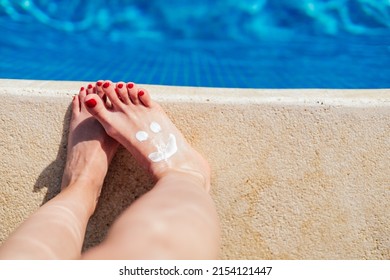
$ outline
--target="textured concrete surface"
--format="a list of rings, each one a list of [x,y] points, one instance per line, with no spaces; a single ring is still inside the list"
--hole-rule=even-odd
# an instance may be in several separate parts
[[[328,90],[251,90],[146,86],[154,98],[160,102],[191,143],[208,158],[213,168],[212,195],[217,205],[222,227],[221,259],[390,259],[390,90],[356,91]],[[0,95],[2,102],[0,109],[0,243],[38,207],[58,192],[65,158],[71,97],[84,82],[59,82],[0,80]],[[152,181],[136,164],[126,151],[120,150],[114,159],[108,174],[98,208],[89,224],[85,241],[85,248],[98,244],[103,238],[116,216],[135,199],[152,187]]]

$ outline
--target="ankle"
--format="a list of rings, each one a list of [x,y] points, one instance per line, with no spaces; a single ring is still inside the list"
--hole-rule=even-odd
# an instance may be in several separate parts
[[[71,196],[73,200],[85,206],[85,207],[91,216],[95,210],[101,192],[102,184],[98,185],[87,178],[81,177],[74,181],[72,181],[68,186],[63,186],[61,190],[61,194],[65,194]]]
[[[92,172],[87,170],[73,170],[69,171],[68,168],[65,168],[61,186],[61,189],[67,188],[67,186],[74,185],[84,185],[84,188],[93,189],[101,186],[104,180],[104,175],[103,177],[98,175],[92,176]],[[97,170],[96,169],[96,174],[105,174],[103,171]]]
[[[209,174],[203,174],[199,171],[192,170],[186,169],[179,169],[169,168],[160,173],[156,176],[157,180],[160,180],[170,178],[175,181],[184,181],[189,182],[203,189],[207,192],[210,190],[210,178]]]

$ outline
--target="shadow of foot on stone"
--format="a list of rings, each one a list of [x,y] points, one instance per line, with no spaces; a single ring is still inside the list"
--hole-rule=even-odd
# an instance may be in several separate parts
[[[96,211],[89,221],[87,228],[83,250],[93,247],[102,241],[106,235],[109,228],[117,217],[133,202],[139,197],[150,190],[154,185],[154,181],[137,163],[130,153],[121,146],[113,159],[108,171],[99,200]]]
[[[118,150],[111,163],[105,180],[96,210],[94,214],[89,221],[86,231],[83,248],[85,250],[99,244],[105,237],[109,228],[116,218],[124,210],[134,201],[153,187],[153,180],[137,163],[128,151],[121,147]],[[64,116],[62,136],[57,154],[56,159],[45,168],[38,177],[35,183],[33,192],[41,192],[43,188],[47,190],[41,205],[42,205],[57,195],[60,191],[62,176],[66,161],[67,148],[67,142],[71,112],[70,106]]]
[[[45,204],[48,201],[58,194],[60,191],[61,184],[63,172],[65,166],[67,153],[67,139],[69,131],[69,125],[71,113],[71,107],[69,106],[64,117],[63,124],[63,128],[61,140],[59,144],[57,155],[55,160],[48,165],[40,174],[34,185],[33,192],[41,192],[43,188],[47,190],[41,205]]]

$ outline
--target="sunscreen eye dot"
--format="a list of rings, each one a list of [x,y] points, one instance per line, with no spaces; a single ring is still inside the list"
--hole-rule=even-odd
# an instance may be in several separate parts
[[[161,127],[157,122],[153,122],[150,124],[150,128],[152,132],[157,133],[161,131]]]
[[[148,133],[144,131],[140,131],[136,133],[136,139],[141,142],[146,141],[148,138]]]

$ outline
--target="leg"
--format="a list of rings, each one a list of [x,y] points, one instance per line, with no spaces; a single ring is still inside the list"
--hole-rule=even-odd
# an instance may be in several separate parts
[[[214,205],[208,193],[210,186],[210,172],[208,164],[201,155],[191,147],[166,115],[158,104],[151,100],[149,94],[132,83],[125,84],[119,83],[115,86],[107,80],[100,88],[97,84],[97,91],[103,91],[112,104],[110,108],[106,107],[97,95],[88,95],[85,99],[89,112],[97,118],[110,136],[114,138],[130,151],[133,155],[144,167],[148,168],[157,181],[156,186],[127,209],[118,219],[111,228],[107,238],[102,244],[86,252],[82,257],[86,259],[208,259],[218,257],[219,237],[219,228],[218,219]]]
[[[61,191],[57,196],[44,205],[18,228],[0,248],[0,259],[75,259],[80,258],[81,250],[87,223],[95,208],[109,163],[115,153],[118,143],[107,135],[102,127],[88,112],[80,101],[86,96],[86,91],[82,88],[79,95],[74,97],[72,104],[72,113],[68,143],[67,160],[62,182]]]

